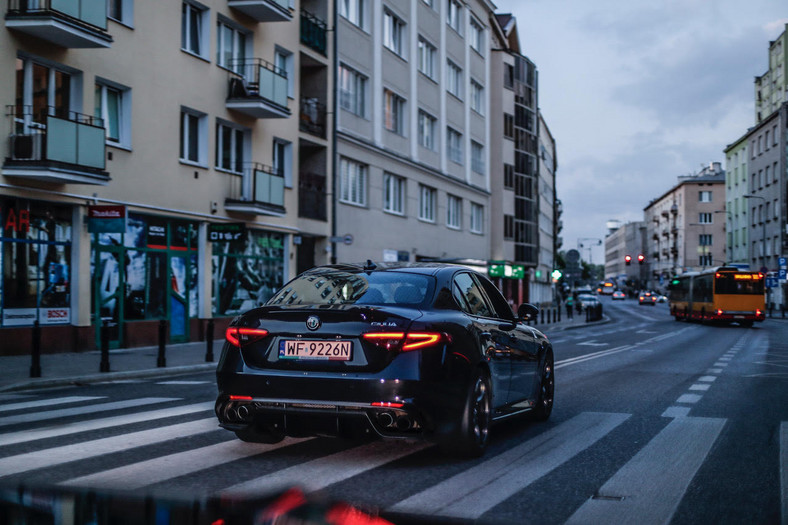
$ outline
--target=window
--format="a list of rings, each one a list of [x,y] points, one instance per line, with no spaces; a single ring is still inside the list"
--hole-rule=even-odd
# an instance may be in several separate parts
[[[95,115],[103,120],[106,134],[106,140],[112,144],[130,147],[130,122],[131,114],[130,103],[131,99],[129,89],[103,82],[97,82],[95,86],[95,95],[94,99]]]
[[[435,189],[424,185],[420,185],[419,196],[419,219],[425,221],[432,222],[436,222],[436,199],[437,193]]]
[[[341,108],[354,114],[363,117],[365,116],[365,105],[367,78],[346,66],[341,65],[339,69],[339,102]]]
[[[471,275],[466,273],[460,273],[455,278],[455,283],[453,287],[453,294],[462,310],[473,315],[492,318],[494,314],[491,307],[487,303],[484,298],[484,294],[481,289]]]
[[[712,202],[712,192],[710,191],[700,191],[699,194],[699,202]]]
[[[206,115],[183,107],[181,111],[180,136],[180,160],[205,166],[206,162],[205,144],[207,139],[206,126]]]
[[[504,137],[508,138],[513,140],[515,136],[514,127],[514,115],[506,113],[504,115]]]
[[[133,0],[108,0],[107,6],[108,10],[107,14],[109,18],[128,26],[133,25]]]
[[[514,189],[514,166],[510,164],[504,164],[504,187],[508,189]]]
[[[339,8],[339,14],[353,24],[361,28],[364,28],[364,4],[366,0],[338,0]]]
[[[699,216],[699,223],[702,224],[712,224],[713,218],[713,214],[711,213],[700,213]]]
[[[219,122],[216,126],[216,168],[236,173],[242,174],[244,166],[244,157],[245,133],[242,129]]]
[[[344,202],[364,206],[366,205],[367,178],[368,167],[367,166],[345,158],[340,159],[340,200]]]
[[[712,264],[712,254],[704,254],[706,255],[701,255],[699,258],[699,265],[702,266],[711,266]]]
[[[774,162],[772,171],[774,179],[773,183],[774,181],[776,184],[779,180],[779,176],[778,163]]]
[[[447,0],[447,24],[455,30],[456,32],[461,34],[461,10],[462,8],[459,0]]]
[[[454,229],[458,229],[461,228],[461,204],[462,202],[460,198],[452,195],[448,195],[447,215],[446,222],[447,226]]]
[[[246,55],[246,49],[247,45],[246,40],[247,36],[245,32],[240,31],[220,21],[218,24],[217,35],[217,64],[222,67],[232,70],[242,75],[243,71],[243,67]]]
[[[484,29],[480,23],[474,18],[471,18],[470,27],[470,32],[469,39],[471,48],[483,56]]]
[[[50,65],[44,65],[27,58],[16,58],[16,93],[18,117],[23,120],[25,127],[45,128],[47,121],[47,115],[58,115],[67,116],[71,108],[72,88],[72,82],[71,75]],[[32,115],[23,115],[23,105],[32,104],[32,108],[26,107],[25,111],[32,109]],[[26,128],[25,133],[30,132]]]
[[[292,187],[292,143],[286,140],[274,138],[272,149],[272,166],[275,171],[283,176],[285,187]]]
[[[766,183],[766,185],[769,185],[771,181],[770,172],[770,166],[766,166],[764,170],[764,175]]]
[[[483,233],[484,229],[484,207],[480,205],[475,203],[471,203],[470,230],[473,233]]]
[[[200,5],[187,2],[182,3],[181,38],[181,49],[188,52],[207,59],[207,43],[209,39],[207,24],[208,10]]]
[[[699,245],[704,246],[711,246],[712,244],[712,234],[700,234],[699,237]]]
[[[388,11],[384,11],[383,36],[383,45],[398,55],[402,56],[404,53],[403,45],[404,39],[404,29],[405,25],[403,21]]]
[[[276,45],[276,49],[274,55],[274,64],[280,72],[284,73],[286,76],[288,84],[288,97],[294,97],[294,81],[295,77],[293,67],[294,69],[294,63],[293,54],[289,51]]]
[[[436,118],[421,110],[419,110],[418,117],[418,144],[429,150],[434,151],[436,148],[436,139],[435,135],[436,131]]]
[[[474,80],[471,80],[471,108],[482,116],[484,113],[484,89],[481,84],[480,84]]]
[[[384,125],[386,129],[400,135],[404,135],[404,108],[405,100],[401,97],[386,88],[384,91]]]
[[[504,215],[504,240],[514,240],[514,216],[510,215]]]
[[[463,164],[462,153],[462,134],[451,128],[447,128],[447,150],[449,159],[459,164]]]
[[[471,141],[471,163],[472,169],[475,173],[484,174],[485,170],[484,148],[483,145],[475,141]]]
[[[431,79],[435,80],[435,64],[436,48],[421,37],[419,37],[418,44],[418,67],[419,71]]]
[[[462,85],[462,69],[450,60],[448,60],[447,66],[447,91],[460,99],[462,95],[461,89]]]
[[[385,211],[402,215],[404,214],[405,196],[405,178],[395,175],[387,173],[384,176],[384,203],[383,207]]]
[[[514,86],[514,66],[511,64],[504,64],[504,86],[506,89],[513,90]]]

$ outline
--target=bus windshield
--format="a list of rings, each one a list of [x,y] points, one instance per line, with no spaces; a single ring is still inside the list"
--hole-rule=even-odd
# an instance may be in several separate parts
[[[716,280],[716,294],[723,294],[752,295],[764,295],[764,280],[762,276],[756,273],[727,273],[723,272],[717,274]]]

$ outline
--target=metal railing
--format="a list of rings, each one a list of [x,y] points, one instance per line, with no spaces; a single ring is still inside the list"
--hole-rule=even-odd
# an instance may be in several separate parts
[[[325,22],[302,8],[300,23],[300,39],[303,44],[318,52],[324,56],[327,54],[327,26]]]
[[[299,204],[298,213],[299,217],[308,218],[323,221],[327,221],[327,207],[326,176],[313,173],[301,173],[299,176]]]
[[[9,0],[8,16],[20,15],[49,16],[57,15],[91,26],[101,31],[107,31],[107,5],[106,0]]]
[[[317,98],[301,98],[299,129],[322,138],[326,138],[326,108],[325,104],[320,103]]]
[[[231,61],[231,67],[228,99],[239,99],[261,98],[287,109],[288,85],[287,72],[260,58],[238,59]]]
[[[229,201],[244,202],[256,203],[280,207],[284,207],[284,176],[280,171],[260,163],[245,164],[243,175],[230,175],[230,182]]]

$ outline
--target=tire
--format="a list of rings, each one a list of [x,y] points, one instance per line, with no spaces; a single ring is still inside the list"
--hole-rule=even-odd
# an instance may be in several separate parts
[[[273,444],[281,442],[284,438],[283,434],[279,432],[261,429],[254,427],[247,427],[246,429],[235,431],[236,436],[242,441],[252,443],[256,443]]]
[[[545,355],[544,359],[540,368],[539,387],[539,391],[534,409],[530,414],[530,418],[537,421],[544,421],[550,418],[554,402],[554,390],[555,386],[554,369],[554,358],[552,350],[548,350]]]
[[[455,433],[440,443],[441,450],[450,455],[471,458],[482,456],[489,440],[489,431],[492,419],[492,403],[490,382],[484,370],[478,370],[470,383],[466,397],[461,421]]]

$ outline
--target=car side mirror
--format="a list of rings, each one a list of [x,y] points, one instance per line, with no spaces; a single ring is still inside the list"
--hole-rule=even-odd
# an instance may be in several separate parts
[[[539,311],[538,307],[528,303],[522,303],[518,308],[517,313],[518,319],[525,320],[529,320],[536,319],[538,315]]]

